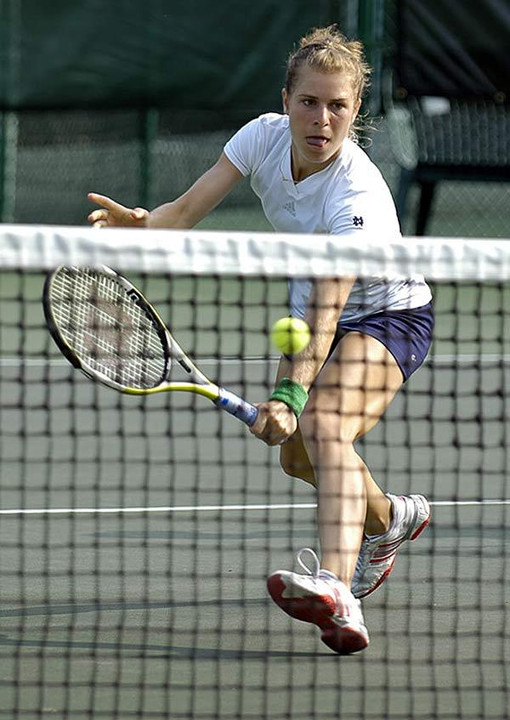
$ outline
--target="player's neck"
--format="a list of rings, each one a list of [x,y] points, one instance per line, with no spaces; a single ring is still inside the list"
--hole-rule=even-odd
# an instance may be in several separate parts
[[[312,175],[316,174],[329,167],[336,160],[340,153],[340,151],[323,162],[319,163],[310,162],[300,156],[297,150],[292,146],[291,153],[291,171],[294,184],[301,182]]]

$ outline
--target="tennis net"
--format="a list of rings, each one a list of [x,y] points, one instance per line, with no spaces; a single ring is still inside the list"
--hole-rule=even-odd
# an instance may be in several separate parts
[[[406,720],[506,718],[510,704],[507,529],[510,520],[509,465],[510,327],[506,310],[510,305],[510,241],[408,238],[399,243],[335,243],[332,238],[213,232],[111,230],[3,225],[0,229],[0,600],[0,718],[236,719]],[[317,547],[314,489],[279,470],[277,452],[252,437],[243,425],[202,399],[185,393],[129,398],[90,382],[62,358],[46,330],[40,299],[46,273],[60,265],[112,266],[140,286],[184,348],[210,378],[255,403],[269,397],[277,364],[267,331],[275,320],[287,314],[287,279],[299,276],[424,274],[435,292],[436,324],[433,348],[424,366],[410,379],[376,428],[361,441],[362,454],[382,488],[397,494],[424,493],[432,502],[433,522],[417,543],[402,549],[390,581],[363,602],[372,644],[361,654],[339,658],[320,643],[315,627],[291,620],[272,603],[265,590],[266,577],[277,568],[292,569],[295,552],[305,546]]]

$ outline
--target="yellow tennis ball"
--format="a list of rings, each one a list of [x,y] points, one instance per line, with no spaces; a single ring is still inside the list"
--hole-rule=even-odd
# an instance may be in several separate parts
[[[275,346],[285,355],[294,355],[299,353],[307,347],[311,338],[310,328],[306,322],[298,318],[286,317],[277,321],[273,326],[271,332],[271,339]]]

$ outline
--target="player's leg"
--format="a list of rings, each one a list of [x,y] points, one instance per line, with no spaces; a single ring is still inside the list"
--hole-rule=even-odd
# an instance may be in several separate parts
[[[367,535],[375,535],[385,532],[389,527],[391,516],[391,503],[375,482],[363,462],[362,469],[365,484],[366,502],[367,507],[364,530]],[[317,481],[299,425],[297,431],[280,449],[280,464],[285,473],[303,480],[317,487]],[[394,393],[387,400],[381,412],[377,413],[368,408],[359,436],[368,432],[375,426],[394,395]],[[278,375],[279,379],[285,375],[285,360],[281,363]],[[389,362],[395,363],[391,355]],[[397,374],[401,383],[402,377]]]
[[[395,361],[383,345],[374,339],[349,332],[341,341],[314,386],[307,409],[302,417],[301,431],[305,441],[308,457],[313,459],[314,475],[317,479],[319,503],[318,516],[322,555],[321,563],[312,551],[307,550],[308,564],[303,561],[304,551],[298,557],[306,575],[279,570],[268,579],[268,588],[275,602],[294,618],[318,624],[323,642],[339,654],[348,654],[362,649],[368,645],[368,635],[359,603],[349,589],[362,539],[366,513],[368,469],[354,449],[354,440],[374,426],[402,383],[402,376]],[[368,492],[374,495],[373,501],[389,509],[390,503],[372,480]]]
[[[368,535],[375,535],[385,532],[389,527],[391,519],[391,504],[386,496],[375,482],[367,468],[364,468],[364,474],[367,508],[364,531]],[[317,480],[305,446],[300,427],[296,432],[280,449],[280,465],[286,474],[303,480],[317,488]]]
[[[351,581],[350,588],[356,598],[365,597],[378,588],[391,572],[398,550],[405,541],[417,539],[430,520],[430,505],[422,495],[399,496],[385,495],[377,485],[363,461],[354,451],[353,441],[367,433],[379,420],[403,382],[403,376],[393,354],[379,341],[372,337],[355,333],[347,333],[319,378],[302,425],[302,431],[319,480],[319,522],[324,515],[322,546],[324,566],[335,570],[344,581]],[[333,442],[331,449],[338,454],[329,465],[341,462],[340,485],[335,495],[335,471],[325,473],[326,481],[320,470],[322,448],[318,442],[313,450],[314,436],[322,432],[325,438],[329,434],[340,439],[341,455]],[[359,519],[357,528],[352,527],[349,517],[360,518],[356,514],[361,476],[364,483],[366,513],[354,574],[352,566],[356,543],[360,542]],[[336,537],[334,523],[338,512],[340,535]],[[335,403],[334,385],[337,377],[339,385]],[[335,549],[335,541],[342,550],[341,556]],[[304,428],[310,417],[312,421],[309,429]],[[329,489],[324,490],[325,481]]]
[[[353,575],[365,525],[374,526],[379,531],[389,523],[391,503],[373,479],[366,465],[354,448],[354,441],[373,428],[385,411],[404,381],[396,360],[376,338],[351,332],[343,337],[316,382],[300,424],[306,447],[318,480],[318,516],[322,553],[322,564],[349,586]]]

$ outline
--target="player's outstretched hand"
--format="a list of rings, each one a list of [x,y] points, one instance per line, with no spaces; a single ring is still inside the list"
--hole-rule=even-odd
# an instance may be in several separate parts
[[[107,197],[96,193],[88,193],[88,199],[102,207],[91,212],[88,217],[89,222],[95,227],[145,227],[147,223],[147,219],[149,215],[149,211],[143,208],[127,208]]]
[[[280,445],[286,442],[295,432],[297,428],[297,420],[295,414],[287,405],[282,402],[273,400],[256,405],[258,411],[258,416],[254,424],[250,427],[250,431],[256,436],[270,446]]]

